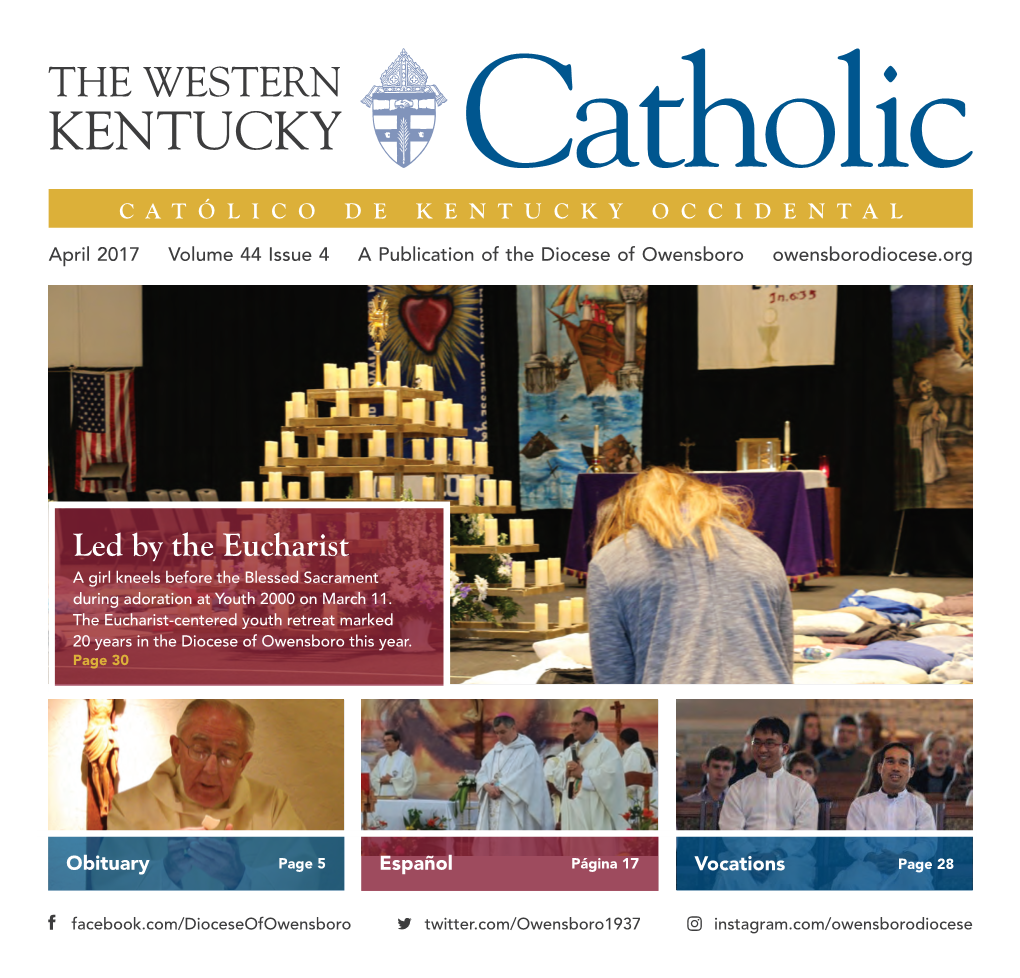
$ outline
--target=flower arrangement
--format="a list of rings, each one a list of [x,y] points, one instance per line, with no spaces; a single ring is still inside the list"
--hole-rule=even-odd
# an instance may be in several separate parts
[[[448,828],[448,819],[440,816],[435,816],[424,821],[422,818],[422,810],[414,808],[409,810],[403,819],[405,829],[409,830],[426,831],[442,831]]]
[[[630,830],[646,831],[658,829],[658,819],[657,812],[649,808],[645,808],[639,803],[635,803],[622,817],[628,821]]]
[[[512,620],[521,612],[520,606],[511,598],[503,596],[489,596],[488,589],[495,585],[508,585],[511,580],[512,557],[508,554],[489,555],[459,555],[458,562],[467,579],[473,579],[474,584],[462,584],[455,572],[451,572],[449,595],[451,606],[451,621],[478,620],[493,622]],[[484,532],[476,515],[463,515],[451,521],[452,542],[457,545],[484,545]],[[507,534],[500,534],[499,541],[503,546],[508,542]]]
[[[466,807],[469,794],[476,790],[477,784],[476,779],[474,774],[466,771],[457,782],[457,789],[449,801],[456,802],[458,814],[463,812]]]
[[[435,511],[404,509],[396,516],[383,557],[384,566],[379,572],[379,582],[386,587],[387,598],[407,611],[417,608],[432,610],[442,601],[442,589],[435,579],[435,569],[443,563],[442,549],[437,545],[437,535],[429,529],[428,522],[437,518]]]

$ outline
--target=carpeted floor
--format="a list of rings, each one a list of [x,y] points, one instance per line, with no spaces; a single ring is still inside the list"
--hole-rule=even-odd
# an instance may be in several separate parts
[[[820,577],[792,595],[794,608],[822,611],[836,608],[842,599],[857,589],[868,591],[890,588],[901,588],[912,591],[936,593],[945,596],[973,591],[973,581],[969,578],[927,578],[871,576]],[[530,643],[509,641],[474,642],[454,639],[451,643],[450,668],[450,682],[455,684],[482,673],[498,670],[517,669],[537,661]],[[553,606],[560,597],[583,595],[584,589],[575,578],[565,576],[566,590],[564,594],[522,599],[518,601],[524,610],[520,618],[527,621],[533,618],[532,607],[536,601],[543,600]]]

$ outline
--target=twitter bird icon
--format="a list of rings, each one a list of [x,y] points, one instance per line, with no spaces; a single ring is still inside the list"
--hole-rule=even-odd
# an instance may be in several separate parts
[[[398,927],[400,930],[404,930],[408,928],[411,922],[411,918],[404,919],[398,919]]]

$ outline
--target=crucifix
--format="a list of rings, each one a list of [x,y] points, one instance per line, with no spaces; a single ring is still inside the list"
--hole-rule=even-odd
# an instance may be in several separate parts
[[[685,440],[679,443],[679,446],[685,448],[685,458],[682,470],[686,475],[691,473],[689,454],[691,447],[695,447],[697,444],[690,440],[689,435],[685,436]]]
[[[615,727],[617,747],[619,747],[620,741],[620,735],[622,728],[622,714],[625,708],[625,704],[622,704],[618,699],[609,707],[615,712]]]

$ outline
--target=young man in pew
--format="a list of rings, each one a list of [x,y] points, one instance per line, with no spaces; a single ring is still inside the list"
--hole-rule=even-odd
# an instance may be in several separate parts
[[[702,768],[706,780],[700,790],[683,798],[684,803],[701,803],[707,801],[722,803],[725,799],[726,792],[735,767],[736,760],[735,753],[727,746],[715,746],[707,752]]]
[[[843,715],[835,724],[833,734],[833,746],[818,756],[821,773],[854,773],[863,774],[867,771],[870,758],[869,754],[857,747],[859,741],[857,720],[851,715]]]
[[[800,751],[787,757],[785,761],[786,770],[793,776],[805,781],[817,793],[816,787],[820,771],[820,766],[817,758],[812,754],[806,751]]]

